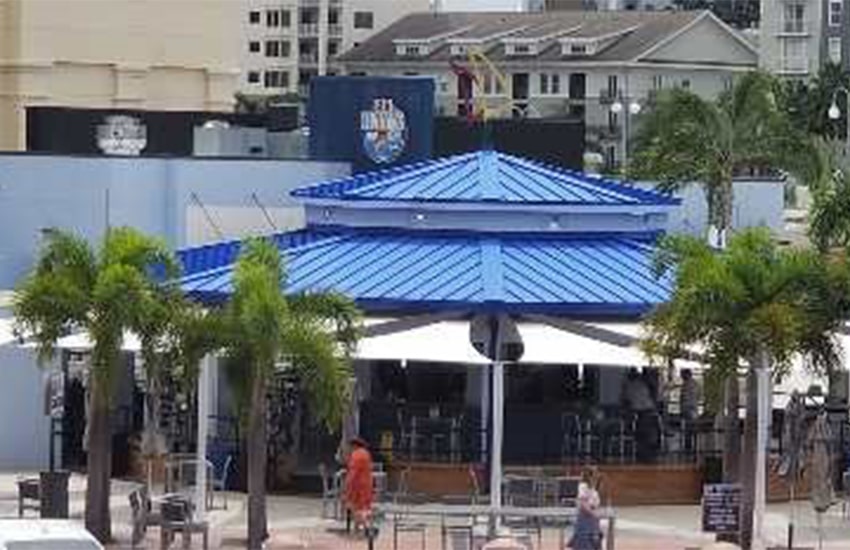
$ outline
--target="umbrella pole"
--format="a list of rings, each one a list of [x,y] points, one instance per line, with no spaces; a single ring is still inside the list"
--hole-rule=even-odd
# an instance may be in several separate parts
[[[790,487],[790,519],[788,527],[788,550],[792,550],[793,546],[795,523],[795,511],[796,507],[795,498],[796,478],[797,480],[796,470],[793,471]]]
[[[822,550],[823,541],[822,518],[822,512],[818,511],[817,514],[817,519],[818,541],[818,546],[819,550]]]

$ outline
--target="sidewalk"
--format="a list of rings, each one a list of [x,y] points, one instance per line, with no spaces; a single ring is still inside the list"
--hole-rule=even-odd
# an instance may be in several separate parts
[[[700,511],[698,506],[642,506],[617,509],[616,550],[682,550],[699,547],[711,541],[711,536],[700,532]],[[268,515],[271,538],[266,547],[271,550],[366,550],[367,544],[364,538],[336,534],[337,523],[321,519],[321,500],[315,497],[270,495],[268,499]],[[233,493],[228,495],[228,510],[211,510],[207,516],[210,526],[210,548],[244,548],[247,518],[246,498],[244,494]],[[130,548],[130,512],[127,496],[135,485],[129,482],[114,480],[112,486],[111,506],[115,544],[109,547],[116,549]],[[850,550],[850,518],[841,517],[841,505],[835,505],[823,518],[824,550]],[[816,517],[809,502],[799,501],[795,506],[796,526],[796,547],[817,548]],[[771,544],[785,543],[791,506],[787,504],[769,505],[766,520],[767,531]],[[17,474],[0,474],[0,518],[17,517]],[[70,480],[71,518],[83,522],[85,478],[74,474]],[[387,521],[382,527],[375,550],[392,550],[392,523]],[[426,550],[442,549],[438,523],[431,522],[426,534]],[[401,534],[399,550],[417,550],[421,548],[419,534]],[[547,529],[544,534],[543,550],[557,550],[559,537],[555,529]],[[158,529],[149,530],[147,540],[138,548],[159,549]],[[193,548],[200,548],[200,538],[193,542]]]

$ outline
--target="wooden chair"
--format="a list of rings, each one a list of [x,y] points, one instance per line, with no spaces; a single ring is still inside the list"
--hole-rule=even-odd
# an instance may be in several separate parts
[[[209,527],[207,522],[194,520],[191,502],[181,499],[165,500],[161,506],[162,519],[161,534],[161,550],[168,550],[176,534],[181,532],[183,540],[183,548],[187,550],[191,547],[191,534],[198,533],[202,534],[204,550],[208,550],[208,535]]]

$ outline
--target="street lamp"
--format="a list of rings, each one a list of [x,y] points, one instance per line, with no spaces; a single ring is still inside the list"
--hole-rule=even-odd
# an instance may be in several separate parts
[[[839,93],[843,93],[845,95],[845,99],[850,100],[850,92],[845,86],[840,86],[833,91],[831,103],[828,109],[827,114],[830,119],[837,122],[841,117],[842,113],[837,103],[837,98]],[[846,113],[847,121],[844,152],[845,156],[847,155],[850,150],[850,108],[848,108]],[[850,101],[848,101],[848,106],[850,106]]]
[[[630,117],[637,115],[641,112],[642,108],[641,104],[633,99],[628,106],[628,111],[623,118],[622,127],[622,164],[624,168],[627,164],[628,154],[628,143],[630,123]],[[625,111],[625,106],[619,99],[610,105],[610,111],[618,116]]]

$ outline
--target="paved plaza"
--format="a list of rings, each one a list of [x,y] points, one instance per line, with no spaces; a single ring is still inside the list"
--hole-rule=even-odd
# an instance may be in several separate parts
[[[364,538],[339,534],[340,526],[334,522],[321,519],[321,501],[318,497],[270,495],[268,500],[269,526],[272,537],[267,545],[267,549],[292,550],[364,550],[368,547]],[[618,508],[616,550],[682,550],[701,547],[713,539],[699,531],[699,508],[695,506],[642,506]],[[246,499],[244,494],[230,493],[227,511],[217,508],[207,515],[211,526],[211,548],[244,548],[246,517]],[[112,489],[113,532],[116,538],[115,549],[130,548],[130,511],[127,496],[135,483],[114,480]],[[823,517],[824,550],[847,550],[850,546],[850,519],[843,516],[840,503]],[[794,510],[797,519],[797,547],[817,548],[816,519],[808,502],[799,501]],[[0,519],[17,517],[16,482],[19,476],[14,474],[0,474]],[[784,542],[791,507],[787,503],[768,506],[767,529],[773,543]],[[73,519],[83,521],[85,478],[75,474],[70,481],[70,512]],[[376,550],[392,550],[392,526],[388,521],[383,526],[376,545]],[[439,526],[435,521],[426,533],[426,550],[439,550],[441,546]],[[405,534],[400,537],[400,550],[421,550],[419,534]],[[554,528],[544,532],[543,550],[558,549],[559,534]],[[158,548],[158,531],[153,527],[141,548]],[[193,542],[193,548],[200,548],[200,539]]]

